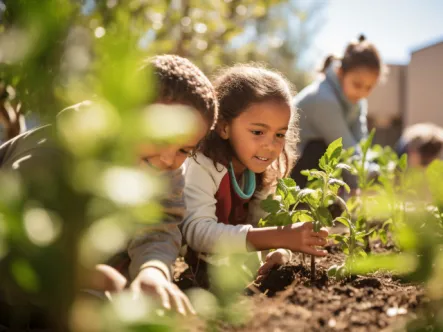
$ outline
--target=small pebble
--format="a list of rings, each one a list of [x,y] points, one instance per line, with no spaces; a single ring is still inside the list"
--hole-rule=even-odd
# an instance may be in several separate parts
[[[399,315],[406,314],[407,312],[408,311],[404,308],[392,307],[393,308],[389,308],[386,313],[389,317],[393,317]]]

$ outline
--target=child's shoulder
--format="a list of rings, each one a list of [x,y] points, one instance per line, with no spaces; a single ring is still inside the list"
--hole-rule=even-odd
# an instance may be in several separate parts
[[[188,158],[185,164],[185,174],[187,181],[191,178],[200,179],[206,174],[212,178],[216,183],[220,183],[221,179],[227,174],[227,168],[221,164],[217,163],[214,163],[214,161],[206,156],[202,153],[198,153],[193,157]]]
[[[314,82],[310,85],[305,88],[297,94],[294,98],[295,105],[299,107],[304,107],[321,103],[338,103],[334,92],[332,88],[329,83],[325,80],[320,80]]]

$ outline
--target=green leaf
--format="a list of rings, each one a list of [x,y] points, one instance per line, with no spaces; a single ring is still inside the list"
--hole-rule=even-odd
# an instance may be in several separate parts
[[[309,222],[314,221],[314,218],[313,218],[308,210],[296,210],[292,216],[292,221],[295,222]]]
[[[290,178],[282,178],[284,179],[279,179],[279,183],[282,184],[288,188],[295,187],[296,187],[296,183],[294,179]]]
[[[284,205],[286,209],[289,209],[289,207],[296,203],[296,199],[293,194],[292,191],[289,191],[283,201]]]
[[[338,222],[342,224],[348,228],[351,229],[353,228],[353,226],[349,219],[344,217],[338,217],[334,219],[334,222]]]
[[[303,170],[299,172],[301,173],[299,174],[301,174],[308,177],[310,176],[310,170]]]
[[[299,198],[302,199],[308,196],[316,195],[316,190],[308,188],[303,188],[305,189],[300,190],[299,194]]]
[[[325,153],[320,159],[319,162],[319,168],[327,172],[331,171],[330,170],[330,166],[329,168],[327,156]]]
[[[367,257],[367,253],[365,251],[362,247],[356,247],[354,250],[353,255],[358,257],[365,258]]]
[[[272,198],[272,195],[269,195],[265,200],[261,201],[260,205],[262,209],[266,212],[271,213],[277,213],[280,209],[280,202]]]
[[[336,234],[332,234],[328,237],[335,239],[334,240],[340,243],[345,246],[347,246],[349,242],[349,239],[346,237],[342,235]]]
[[[331,214],[328,208],[324,207],[319,207],[317,210],[317,215],[319,216],[319,220],[322,225],[325,226],[331,227],[332,225],[332,221],[333,219]]]
[[[292,224],[292,219],[290,215],[286,212],[283,212],[276,214],[273,220],[274,221],[274,225],[279,226],[283,226],[287,225]]]
[[[329,277],[335,277],[336,275],[337,270],[338,266],[336,265],[332,265],[327,271],[328,278]]]
[[[405,170],[407,167],[407,162],[408,158],[406,153],[404,154],[403,154],[400,158],[398,162],[398,167],[399,167],[401,171],[405,171]]]
[[[393,222],[392,218],[391,218],[387,220],[383,223],[382,227],[384,230],[386,226],[394,224],[393,223]]]
[[[387,242],[387,236],[386,231],[385,229],[381,229],[378,233],[380,239],[383,244],[386,244]]]
[[[300,201],[309,204],[311,208],[315,208],[319,205],[320,197],[318,190],[314,190],[309,188],[303,188],[299,193],[299,195]]]
[[[351,171],[352,170],[351,166],[348,165],[344,163],[338,163],[336,166],[336,168],[343,169],[348,170],[346,171]]]
[[[359,217],[356,222],[356,229],[359,230],[366,229],[366,222],[364,218],[363,217]]]
[[[325,163],[332,168],[336,168],[334,167],[338,164],[343,148],[342,139],[341,137],[330,143],[325,153]]]
[[[310,174],[313,178],[322,179],[326,179],[327,175],[325,172],[316,170],[317,169],[312,169],[311,171],[310,169]]]
[[[331,178],[328,183],[330,185],[338,184],[339,185],[344,187],[348,194],[350,192],[350,188],[348,184],[343,181],[339,179],[337,179]]]
[[[362,152],[364,155],[367,154],[367,153],[369,149],[372,144],[373,139],[375,134],[375,128],[371,130],[371,132],[367,138],[362,140],[361,143],[361,148]]]

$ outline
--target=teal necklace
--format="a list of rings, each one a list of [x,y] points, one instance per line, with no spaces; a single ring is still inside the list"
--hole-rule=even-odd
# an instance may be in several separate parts
[[[230,175],[231,179],[231,183],[233,186],[236,193],[243,199],[247,199],[251,198],[256,188],[256,180],[255,173],[248,169],[245,170],[245,182],[244,191],[241,189],[236,179],[233,167],[232,162],[230,162],[228,168]]]

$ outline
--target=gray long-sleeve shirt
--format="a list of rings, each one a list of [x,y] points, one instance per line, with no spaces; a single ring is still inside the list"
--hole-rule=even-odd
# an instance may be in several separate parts
[[[165,181],[169,180],[169,190],[167,195],[162,199],[161,204],[164,215],[160,223],[150,226],[140,225],[138,230],[128,245],[127,251],[131,261],[129,268],[129,275],[131,279],[135,278],[140,269],[153,266],[161,270],[171,281],[171,266],[178,256],[181,245],[182,237],[178,226],[182,219],[185,210],[183,194],[184,182],[184,170],[181,168],[177,170],[161,174]],[[54,174],[61,171],[63,153],[57,146],[52,136],[54,128],[52,124],[26,132],[0,146],[0,172],[9,171],[17,171],[25,178],[40,176],[38,169],[44,169],[47,175]],[[89,104],[78,104],[64,111],[76,111]]]
[[[314,140],[321,139],[325,141],[327,145],[339,137],[343,137],[343,146],[347,148],[354,146],[363,138],[367,136],[367,101],[364,99],[355,104],[351,103],[344,95],[338,78],[335,72],[336,64],[333,64],[327,69],[326,74],[320,79],[314,82],[301,91],[294,99],[295,106],[299,109],[300,115],[300,136],[299,151],[302,152],[309,141]]]

